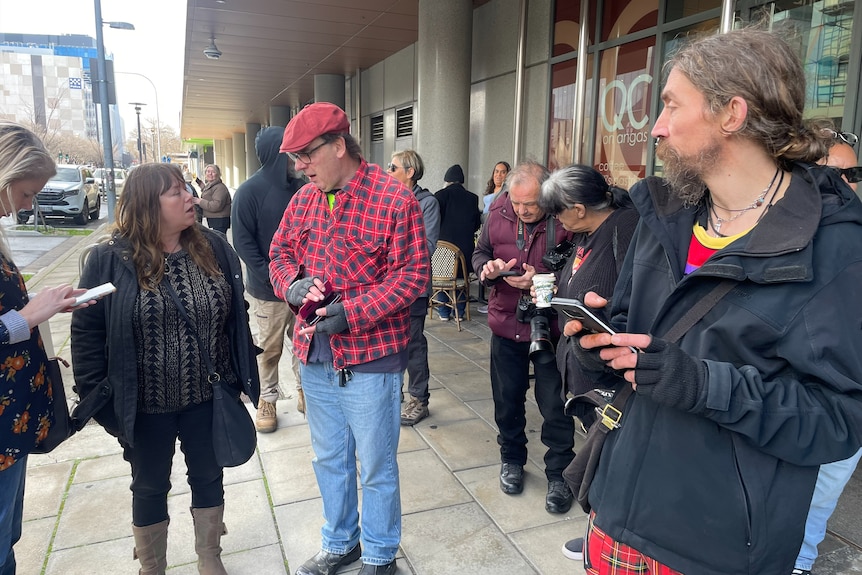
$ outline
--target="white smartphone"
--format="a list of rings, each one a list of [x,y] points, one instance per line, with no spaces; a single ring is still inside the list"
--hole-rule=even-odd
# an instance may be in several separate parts
[[[72,307],[77,307],[92,300],[97,300],[116,291],[116,287],[110,282],[106,283],[88,290],[84,293],[76,297],[75,302]]]

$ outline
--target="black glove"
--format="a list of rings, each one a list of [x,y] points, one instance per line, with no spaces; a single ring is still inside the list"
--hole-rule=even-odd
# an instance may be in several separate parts
[[[685,411],[690,411],[694,409],[702,395],[707,393],[707,370],[703,362],[688,355],[675,344],[654,337],[650,344],[638,354],[635,371],[636,393],[649,397],[655,402]]]
[[[348,324],[343,303],[338,302],[330,305],[325,308],[327,315],[322,317],[316,325],[316,333],[325,334],[337,334],[348,330]]]
[[[608,346],[589,349],[583,348],[580,343],[580,336],[587,335],[591,332],[583,331],[578,335],[567,338],[571,347],[583,373],[590,379],[597,380],[604,374],[611,374],[622,375],[607,366],[606,362],[600,358],[600,351]]]
[[[314,277],[308,277],[294,281],[289,287],[286,296],[288,303],[300,308],[303,304],[303,300],[308,294],[309,290],[314,284]]]

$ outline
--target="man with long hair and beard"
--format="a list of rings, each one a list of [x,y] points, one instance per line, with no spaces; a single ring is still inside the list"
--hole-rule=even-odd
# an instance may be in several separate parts
[[[617,334],[586,334],[577,320],[567,323],[564,334],[577,337],[576,352],[583,367],[604,387],[632,391],[617,427],[608,434],[588,497],[591,508],[583,557],[588,574],[790,575],[800,545],[819,465],[849,457],[862,445],[862,299],[850,297],[862,282],[862,203],[834,170],[814,165],[825,154],[828,136],[804,125],[805,79],[799,59],[779,35],[751,28],[697,39],[681,49],[665,64],[664,107],[652,130],[664,168],[664,179],[651,177],[635,185],[630,193],[641,217],[611,301],[610,317]],[[607,301],[589,292],[585,304],[601,309]]]

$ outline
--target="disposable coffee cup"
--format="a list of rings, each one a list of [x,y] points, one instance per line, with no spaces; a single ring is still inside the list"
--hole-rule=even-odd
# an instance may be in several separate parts
[[[554,295],[555,274],[535,274],[532,279],[533,285],[535,289],[536,305],[537,308],[547,308],[551,307],[551,301]]]

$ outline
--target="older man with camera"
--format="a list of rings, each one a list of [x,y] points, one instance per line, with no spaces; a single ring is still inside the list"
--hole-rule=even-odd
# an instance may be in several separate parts
[[[488,322],[493,334],[490,349],[490,372],[501,457],[500,487],[505,494],[522,493],[527,450],[525,405],[531,361],[535,376],[534,395],[543,419],[540,439],[547,448],[544,458],[548,488],[545,507],[549,513],[566,513],[572,505],[572,495],[561,474],[574,457],[574,426],[572,418],[565,416],[561,393],[562,381],[550,347],[559,337],[557,321],[550,317],[550,308],[535,308],[530,295],[533,276],[538,273],[558,273],[567,258],[560,253],[560,244],[571,238],[571,234],[538,207],[538,201],[542,184],[549,176],[547,168],[535,162],[524,162],[510,172],[503,197],[492,206],[472,258],[474,269],[479,271],[481,281],[490,288]]]

